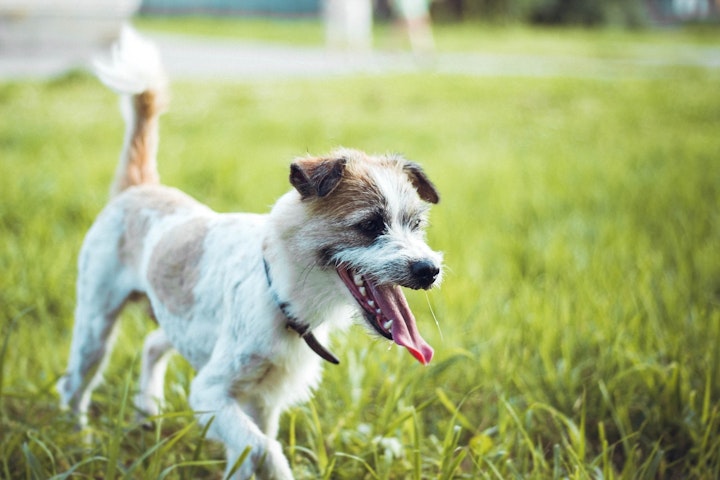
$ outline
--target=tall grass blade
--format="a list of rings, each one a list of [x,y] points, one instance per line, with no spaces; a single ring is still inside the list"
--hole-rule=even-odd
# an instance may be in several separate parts
[[[199,462],[202,449],[206,443],[207,438],[207,434],[210,428],[216,417],[212,416],[208,422],[204,426],[202,430],[198,441],[193,450],[192,459],[191,463],[196,464],[193,462]],[[192,476],[193,472],[192,468],[188,470],[187,474],[190,475],[190,479],[195,478]],[[186,477],[184,470],[181,474],[181,478],[184,480]]]
[[[231,480],[233,476],[239,469],[249,456],[251,452],[251,446],[247,446],[235,461],[231,468],[227,473],[224,478],[224,480]],[[228,462],[233,459],[227,459]]]
[[[131,372],[128,372],[125,379],[122,397],[119,410],[116,415],[114,423],[114,427],[108,444],[107,465],[105,476],[105,480],[112,480],[116,478],[118,467],[120,463],[121,443],[124,434],[123,430],[124,420],[124,416],[128,401],[131,381],[130,376]]]
[[[441,388],[436,388],[435,392],[442,405],[451,413],[453,418],[457,420],[465,429],[472,432],[476,427],[460,412],[458,407],[456,407]]]
[[[6,328],[5,336],[3,342],[2,348],[0,351],[0,415],[4,416],[4,409],[2,409],[4,385],[4,373],[5,371],[4,366],[10,338],[15,325],[20,318],[34,309],[31,307],[27,307],[15,316],[9,323]]]
[[[38,438],[35,432],[29,431],[26,436],[43,451],[48,459],[49,459],[51,471],[54,473],[56,468],[54,455],[52,453],[45,443]]]
[[[538,452],[527,430],[527,429],[521,421],[516,411],[508,401],[504,397],[501,401],[507,412],[508,412],[525,443],[527,449],[530,453],[533,459],[534,464],[539,468],[547,468],[547,462],[543,456]],[[518,468],[513,464],[511,464],[513,468]]]
[[[157,476],[157,480],[164,480],[165,478],[176,470],[190,467],[191,472],[195,467],[208,467],[221,466],[226,462],[219,460],[190,460],[192,461],[181,462],[167,467]]]
[[[413,480],[421,480],[422,476],[422,453],[420,440],[421,434],[421,428],[417,412],[412,408],[412,433],[413,449],[412,454],[413,476]]]
[[[135,459],[131,465],[126,469],[123,476],[128,479],[134,478],[134,472],[149,458],[153,456],[156,457],[149,467],[146,475],[153,478],[159,475],[160,463],[163,457],[162,452],[166,452],[167,449],[163,450],[168,444],[176,442],[180,438],[188,431],[188,425],[179,432],[174,433],[171,437],[160,439],[151,447],[145,450],[142,455]]]
[[[288,443],[289,461],[291,469],[295,469],[296,461],[295,457],[297,444],[296,437],[296,431],[297,411],[293,410],[289,413],[288,432]]]
[[[31,480],[45,480],[48,476],[43,468],[41,463],[37,457],[33,453],[29,447],[28,443],[26,441],[22,446],[22,450],[26,463],[27,478]]]
[[[173,433],[169,438],[165,439],[158,443],[158,448],[153,450],[153,460],[152,465],[155,467],[151,469],[151,476],[154,477],[160,474],[158,471],[163,460],[163,459],[167,457],[168,453],[177,443],[181,439],[196,426],[196,420],[193,420],[183,427],[178,431]],[[135,462],[136,465],[139,462]]]
[[[553,447],[553,480],[559,480],[562,476],[562,471],[563,471],[561,463],[562,463],[560,447],[557,443]]]
[[[342,458],[347,458],[355,461],[363,465],[368,473],[372,478],[376,480],[381,480],[378,474],[366,460],[358,456],[345,453],[341,452],[337,452],[334,456]]]
[[[327,468],[323,475],[323,479],[326,480],[333,478],[332,474],[333,474],[334,469],[336,461],[337,461],[337,457],[333,456],[330,461]]]
[[[55,475],[49,478],[49,480],[65,480],[72,477],[76,476],[75,472],[82,467],[88,464],[96,462],[105,462],[108,460],[104,457],[98,456],[94,456],[85,459],[75,464],[68,470],[60,474]]]
[[[319,417],[316,406],[314,401],[310,401],[309,404],[315,437],[315,446],[319,470],[324,473],[328,466],[328,455],[325,446],[322,424]]]

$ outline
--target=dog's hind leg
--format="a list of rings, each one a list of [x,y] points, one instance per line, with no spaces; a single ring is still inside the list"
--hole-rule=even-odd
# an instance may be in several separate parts
[[[164,379],[168,361],[170,357],[169,353],[172,349],[172,345],[162,329],[157,329],[146,336],[143,348],[140,378],[140,390],[135,398],[135,405],[142,414],[151,416],[159,414],[164,398]]]
[[[79,416],[81,427],[87,422],[86,415],[92,391],[102,377],[102,371],[112,343],[114,326],[121,310],[126,301],[132,297],[134,289],[128,281],[127,272],[123,271],[111,246],[116,244],[115,236],[106,229],[107,223],[99,226],[96,224],[88,235],[80,255],[74,327],[67,370],[57,386],[62,406],[69,408]]]
[[[89,405],[91,392],[102,378],[102,370],[104,369],[109,350],[108,346],[112,343],[112,331],[120,309],[125,299],[123,298],[114,309],[107,311],[98,310],[91,306],[79,304],[76,309],[74,330],[67,370],[65,374],[58,383],[58,389],[61,399],[61,405],[69,408],[79,416],[81,426],[85,426],[87,422],[87,412]]]

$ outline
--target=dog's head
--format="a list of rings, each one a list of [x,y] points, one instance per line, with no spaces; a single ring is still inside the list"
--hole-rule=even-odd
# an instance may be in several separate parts
[[[355,150],[338,150],[328,157],[298,159],[291,166],[290,179],[308,213],[302,229],[304,239],[313,243],[314,264],[323,268],[333,268],[361,309],[365,320],[379,334],[406,348],[424,365],[432,359],[433,349],[420,337],[414,317],[400,288],[429,289],[440,282],[442,255],[428,248],[424,234],[429,206],[439,201],[438,193],[419,165],[394,155],[372,157]]]

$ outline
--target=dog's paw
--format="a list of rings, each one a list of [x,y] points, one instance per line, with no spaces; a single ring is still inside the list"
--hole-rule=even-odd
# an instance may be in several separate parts
[[[135,414],[135,420],[141,429],[145,431],[152,431],[156,429],[156,423],[153,416],[147,415],[146,413],[137,411]]]
[[[241,464],[237,465],[229,463],[225,474],[226,478],[231,478],[235,480],[246,480],[251,478],[255,478],[261,480],[293,480],[294,478],[288,462],[283,453],[281,444],[274,440],[269,440],[264,450],[258,449],[253,451]],[[239,455],[235,455],[228,451],[228,461],[239,458]],[[231,473],[233,477],[228,477]]]
[[[283,453],[282,447],[280,443],[274,440],[273,440],[268,443],[265,460],[261,466],[259,473],[260,477],[263,478],[277,480],[293,480],[294,478],[287,459]]]

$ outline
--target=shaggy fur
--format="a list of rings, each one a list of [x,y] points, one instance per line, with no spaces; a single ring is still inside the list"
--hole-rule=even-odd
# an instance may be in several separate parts
[[[102,370],[115,320],[126,301],[146,295],[159,326],[144,342],[137,408],[151,415],[157,413],[163,397],[163,381],[168,351],[178,350],[198,372],[191,385],[190,405],[203,423],[213,420],[208,434],[226,444],[229,467],[249,445],[252,451],[237,473],[237,477],[292,479],[292,472],[276,438],[279,414],[288,406],[307,399],[320,380],[322,360],[337,361],[325,348],[330,331],[348,326],[353,320],[404,347],[424,365],[432,359],[433,349],[421,338],[400,286],[425,290],[440,282],[441,256],[426,245],[423,232],[429,205],[438,201],[438,194],[419,166],[398,156],[370,156],[355,150],[340,149],[325,157],[299,158],[292,163],[289,178],[293,189],[279,199],[269,214],[217,213],[178,190],[159,184],[155,158],[158,141],[158,118],[165,105],[167,84],[156,47],[129,29],[124,31],[111,59],[96,65],[101,80],[120,93],[127,130],[123,151],[112,189],[112,198],[88,232],[80,252],[74,332],[67,371],[58,384],[62,403],[73,410],[84,424],[91,391]]]

